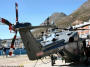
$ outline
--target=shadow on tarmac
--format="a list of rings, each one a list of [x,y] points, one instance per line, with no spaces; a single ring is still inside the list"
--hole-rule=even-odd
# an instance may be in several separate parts
[[[62,67],[90,67],[90,63],[87,64],[81,63],[76,64],[78,63],[73,63],[66,65],[67,64],[63,65],[55,65],[53,66]]]

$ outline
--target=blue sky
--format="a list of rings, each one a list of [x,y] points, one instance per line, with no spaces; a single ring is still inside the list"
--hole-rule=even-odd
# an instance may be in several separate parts
[[[88,0],[0,0],[0,17],[2,17],[8,20],[12,23],[15,23],[15,2],[19,3],[18,4],[19,14],[19,22],[29,22],[33,25],[36,26],[34,25],[38,25],[40,24],[49,16],[55,12],[63,12],[68,15],[70,14],[78,8],[86,1]],[[1,39],[5,39],[12,38],[14,34],[15,33],[10,33],[8,29],[8,26],[4,25],[0,25],[0,37]]]

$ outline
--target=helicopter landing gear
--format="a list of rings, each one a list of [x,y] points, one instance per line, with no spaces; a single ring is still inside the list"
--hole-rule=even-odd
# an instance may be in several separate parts
[[[52,55],[51,56],[51,65],[54,66],[55,62],[55,60],[58,58],[56,56]]]
[[[86,46],[86,41],[84,39],[83,44],[84,50],[86,58],[85,63],[86,65],[90,64],[89,58],[90,56],[90,46]]]

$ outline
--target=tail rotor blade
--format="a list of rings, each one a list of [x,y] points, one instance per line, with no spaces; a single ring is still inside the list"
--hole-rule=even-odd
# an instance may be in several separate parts
[[[13,39],[12,40],[10,49],[9,53],[10,57],[13,53],[14,45],[17,33],[16,33]]]
[[[16,25],[18,22],[18,5],[19,4],[15,3],[16,11]]]
[[[0,18],[0,22],[1,22],[9,26],[13,25],[7,20],[3,18]]]

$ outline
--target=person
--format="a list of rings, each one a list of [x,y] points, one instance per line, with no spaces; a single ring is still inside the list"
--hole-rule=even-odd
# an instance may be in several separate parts
[[[3,57],[5,54],[7,58],[6,50],[7,52],[7,48],[3,46],[2,49],[3,47]]]
[[[51,65],[54,66],[55,62],[55,60],[58,58],[56,56],[52,55],[51,56]]]

